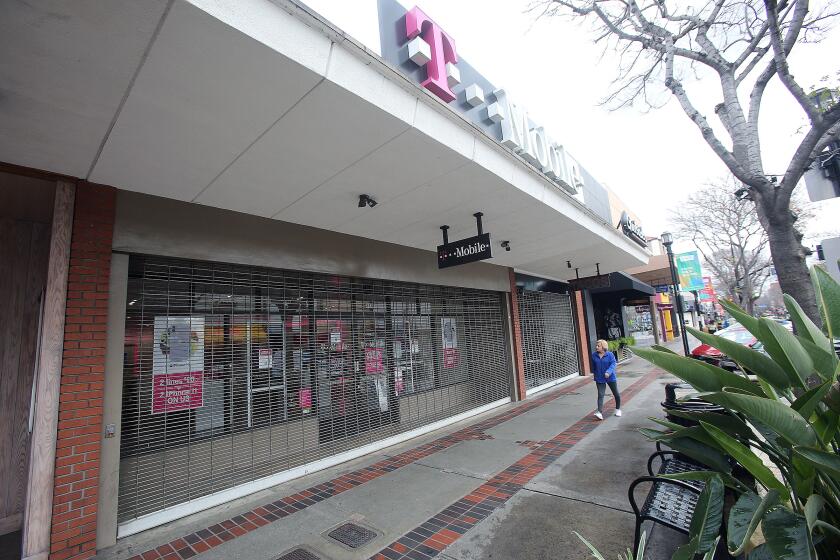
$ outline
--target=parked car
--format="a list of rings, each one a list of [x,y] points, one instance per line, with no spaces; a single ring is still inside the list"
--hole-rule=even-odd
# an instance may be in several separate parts
[[[735,371],[739,369],[738,365],[727,356],[718,350],[706,344],[701,344],[692,350],[691,354],[694,358],[703,360],[714,365],[730,371]],[[757,342],[756,338],[743,326],[736,322],[730,326],[716,332],[715,335],[734,341],[754,349],[758,351],[766,353],[761,343]],[[789,331],[793,332],[793,326],[791,321],[784,319],[772,319],[783,326]],[[840,357],[840,340],[835,340],[835,347]]]
[[[691,350],[691,356],[727,370],[734,371],[738,369],[737,364],[727,356],[717,349],[707,344],[702,344]],[[737,342],[745,346],[752,347],[756,344],[757,340],[746,328],[739,324],[723,329],[718,330],[714,335],[733,341]]]

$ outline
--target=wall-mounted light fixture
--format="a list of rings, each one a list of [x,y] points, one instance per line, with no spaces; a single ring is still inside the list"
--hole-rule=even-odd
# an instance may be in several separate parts
[[[360,194],[359,197],[358,208],[362,208],[366,206],[373,208],[378,204],[373,198],[366,194]]]
[[[503,247],[506,251],[510,251],[511,250],[510,246],[510,242],[506,240],[507,241],[502,241],[500,245],[501,245],[502,249]]]

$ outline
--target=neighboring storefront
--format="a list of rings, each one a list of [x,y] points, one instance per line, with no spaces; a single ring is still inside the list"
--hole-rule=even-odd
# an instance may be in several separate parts
[[[623,272],[614,272],[603,276],[602,286],[590,288],[589,292],[591,300],[595,339],[601,339],[609,341],[616,341],[619,347],[617,352],[620,360],[627,359],[630,355],[628,347],[636,343],[635,339],[631,340],[632,334],[630,319],[638,315],[637,307],[649,305],[650,297],[655,294],[655,290],[650,286]]]
[[[648,242],[652,249],[653,254],[647,265],[626,269],[626,273],[643,282],[653,287],[656,293],[649,301],[651,326],[655,341],[670,341],[678,335],[679,322],[676,309],[673,304],[674,299],[670,269],[668,263],[668,259],[658,238],[648,238]]]
[[[585,294],[570,287],[577,268],[609,273],[645,262],[649,254],[610,224],[607,193],[577,161],[518,107],[463,62],[461,76],[483,84],[482,96],[472,87],[469,110],[378,57],[302,6],[249,0],[233,5],[195,0],[135,13],[121,2],[94,9],[79,5],[37,27],[23,8],[10,14],[20,32],[11,42],[29,46],[57,34],[86,47],[81,69],[55,53],[45,55],[17,88],[31,122],[0,132],[0,169],[43,182],[49,197],[15,187],[23,208],[39,208],[31,246],[41,259],[16,280],[30,368],[17,382],[13,430],[33,435],[14,452],[31,460],[6,526],[24,533],[24,558],[88,558],[121,538],[408,439],[534,393],[587,371],[592,330],[586,325]],[[68,96],[45,109],[37,96],[63,79]],[[463,100],[471,84],[445,80],[446,90]],[[104,11],[110,24],[93,28],[86,23]],[[399,21],[406,26],[424,13],[404,10]],[[415,38],[440,28],[424,19]],[[36,235],[49,224],[49,241]]]
[[[645,305],[655,293],[653,288],[631,276],[622,272],[613,272],[606,276],[605,286],[589,289],[592,299],[592,309],[595,322],[595,333],[599,339],[620,341],[629,338],[631,334],[628,309],[633,307],[633,314],[636,315],[635,307]]]

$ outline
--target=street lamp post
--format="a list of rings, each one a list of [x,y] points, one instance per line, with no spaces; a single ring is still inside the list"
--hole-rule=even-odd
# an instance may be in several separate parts
[[[674,264],[674,259],[672,249],[673,238],[670,233],[666,232],[661,235],[662,243],[665,247],[668,258],[668,261],[675,298],[675,304],[677,308],[680,325],[680,331],[682,339],[685,356],[689,356],[690,353],[686,330],[682,300],[679,289],[679,282]]]

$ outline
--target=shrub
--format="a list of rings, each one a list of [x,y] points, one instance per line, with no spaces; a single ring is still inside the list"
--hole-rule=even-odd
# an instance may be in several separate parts
[[[754,373],[754,380],[701,361],[679,356],[662,348],[633,350],[636,354],[694,386],[697,398],[723,407],[727,414],[682,412],[678,414],[698,423],[690,428],[655,419],[665,430],[643,430],[644,434],[714,469],[717,473],[683,473],[679,478],[706,479],[715,475],[738,497],[728,516],[727,545],[731,555],[749,558],[793,560],[840,557],[840,381],[840,363],[832,342],[840,336],[840,286],[822,269],[811,270],[825,331],[814,324],[791,297],[785,294],[785,302],[796,330],[796,335],[772,320],[753,318],[732,303],[724,303],[725,309],[763,344],[764,353],[688,327],[693,336],[727,354],[746,372]],[[748,487],[731,475],[731,464],[735,461],[755,479],[755,487]],[[683,559],[708,550],[696,545],[694,550],[682,549]],[[710,498],[723,501],[723,491]]]

